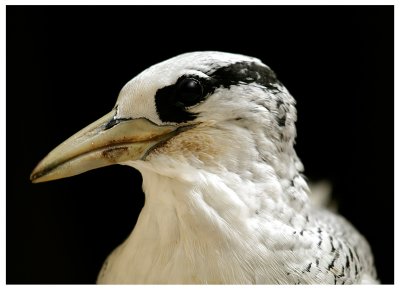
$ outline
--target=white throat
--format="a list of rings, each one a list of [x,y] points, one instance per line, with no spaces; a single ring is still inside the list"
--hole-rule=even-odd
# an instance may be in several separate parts
[[[282,192],[282,183],[272,174],[261,182],[251,174],[237,174],[227,171],[213,172],[191,168],[179,168],[180,176],[165,176],[153,171],[146,162],[136,161],[133,165],[141,171],[143,178],[143,187],[146,197],[146,201],[135,227],[128,239],[112,253],[104,265],[98,279],[98,283],[124,283],[128,284],[155,283],[197,284],[204,283],[276,283],[280,275],[275,274],[266,276],[264,271],[271,268],[276,261],[268,259],[270,251],[277,246],[272,237],[269,241],[268,231],[273,237],[275,232],[291,234],[293,229],[286,226],[287,219],[299,214],[293,209],[278,218],[270,213],[278,208],[287,208],[288,199]],[[273,171],[265,162],[263,172]],[[285,245],[290,248],[291,243]],[[257,276],[257,267],[260,272]]]

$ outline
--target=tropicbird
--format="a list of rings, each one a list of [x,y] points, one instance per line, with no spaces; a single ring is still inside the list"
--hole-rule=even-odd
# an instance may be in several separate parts
[[[133,232],[106,260],[98,277],[98,283],[113,284],[173,283],[178,284],[222,283],[231,284],[309,284],[314,283],[335,284],[378,283],[371,250],[365,238],[344,218],[312,203],[309,197],[310,190],[303,174],[303,166],[294,149],[296,112],[294,99],[269,67],[256,58],[237,54],[209,51],[182,54],[148,68],[127,83],[122,89],[112,111],[74,135],[54,149],[37,166],[30,177],[33,182],[41,182],[72,176],[92,169],[114,164],[124,164],[135,168],[142,173],[145,203]]]

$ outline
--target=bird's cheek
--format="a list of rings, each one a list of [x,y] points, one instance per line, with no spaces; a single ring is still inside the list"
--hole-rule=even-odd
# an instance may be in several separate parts
[[[222,152],[222,148],[216,144],[216,140],[202,129],[194,129],[185,132],[174,137],[170,139],[161,146],[157,148],[150,153],[148,159],[155,158],[159,155],[166,155],[171,157],[175,157],[184,158],[188,160],[195,159],[205,164],[210,165],[215,162],[219,155],[220,156]]]

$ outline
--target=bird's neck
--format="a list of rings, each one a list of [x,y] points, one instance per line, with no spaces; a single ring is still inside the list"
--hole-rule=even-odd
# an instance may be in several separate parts
[[[205,238],[210,239],[220,240],[224,233],[232,234],[231,227],[239,231],[244,228],[247,221],[257,210],[259,205],[256,199],[252,200],[250,191],[256,191],[257,185],[241,179],[238,175],[226,173],[222,176],[209,172],[197,170],[191,174],[186,170],[185,176],[173,178],[152,172],[142,171],[143,179],[143,189],[146,196],[145,207],[142,214],[146,221],[156,224],[160,230],[158,239],[164,239],[175,238],[182,234],[186,235],[185,239],[189,237],[199,241]]]
[[[200,235],[207,235],[207,239],[212,238],[209,233],[215,233],[218,240],[224,234],[247,234],[249,224],[253,221],[280,219],[285,218],[271,214],[280,208],[288,208],[296,213],[302,211],[307,202],[307,185],[303,178],[293,164],[292,170],[287,170],[291,175],[284,178],[278,175],[276,169],[262,160],[258,163],[254,162],[251,167],[235,168],[235,170],[217,169],[211,170],[188,167],[181,167],[174,171],[170,171],[167,176],[144,167],[139,167],[143,177],[143,187],[146,197],[145,205],[139,222],[152,223],[157,230],[153,233],[159,239],[168,239],[175,236],[171,233],[184,229],[183,232],[192,231],[188,236],[195,238]]]
[[[171,170],[167,176],[148,168],[143,163],[134,165],[141,171],[143,178],[143,187],[146,197],[145,204],[131,236],[110,256],[109,269],[99,281],[110,283],[124,272],[127,277],[133,277],[130,273],[134,273],[134,280],[127,279],[125,283],[145,283],[149,281],[163,283],[211,283],[238,282],[255,283],[254,278],[243,277],[252,266],[245,263],[252,261],[258,265],[266,265],[274,260],[268,260],[268,255],[261,255],[256,248],[261,239],[265,247],[263,251],[274,251],[276,241],[269,238],[276,235],[276,231],[282,234],[292,235],[293,229],[287,226],[294,216],[302,216],[296,207],[288,206],[288,202],[303,198],[303,193],[297,190],[291,191],[282,184],[280,179],[269,166],[260,164],[255,168],[241,172],[219,171],[185,168],[175,171]],[[229,261],[220,266],[219,261]],[[172,276],[180,272],[180,277]],[[299,181],[293,181],[297,187]],[[265,284],[273,281],[265,280]]]

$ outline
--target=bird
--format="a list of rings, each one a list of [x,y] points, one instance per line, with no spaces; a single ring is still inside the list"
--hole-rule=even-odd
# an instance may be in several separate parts
[[[136,169],[142,174],[145,203],[132,232],[106,259],[97,278],[98,284],[379,284],[372,252],[367,241],[351,223],[337,213],[313,202],[302,163],[295,150],[297,112],[295,99],[278,79],[273,70],[258,58],[236,53],[213,51],[196,51],[181,54],[149,67],[129,81],[121,90],[111,112],[78,132],[50,152],[35,168],[30,177],[34,183],[60,179],[112,164],[126,165]]]

